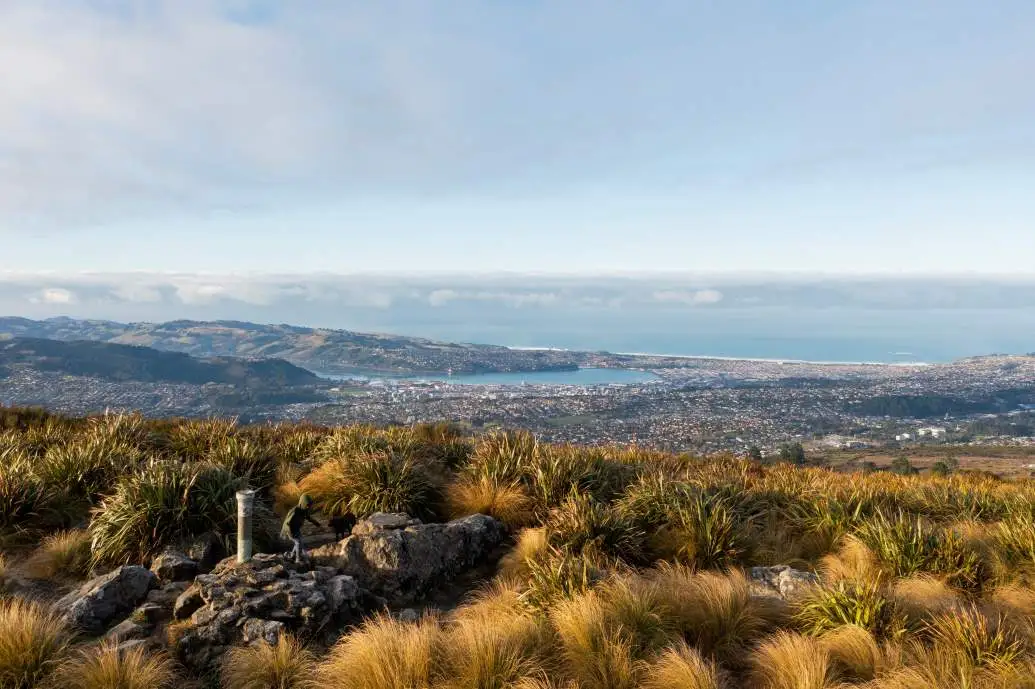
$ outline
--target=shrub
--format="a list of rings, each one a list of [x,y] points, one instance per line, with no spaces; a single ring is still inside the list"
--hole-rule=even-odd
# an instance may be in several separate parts
[[[207,461],[213,465],[220,467],[241,480],[242,484],[264,495],[269,494],[276,482],[278,467],[277,459],[269,450],[255,442],[236,436],[231,435],[220,439],[212,444],[206,454]]]
[[[168,689],[177,680],[172,661],[165,654],[148,653],[142,648],[123,649],[114,643],[108,642],[99,646],[84,649],[58,667],[50,684],[71,689]]]
[[[543,612],[549,609],[556,602],[574,597],[587,591],[603,577],[603,572],[597,563],[585,553],[574,554],[549,548],[541,555],[525,562],[527,572],[526,589],[521,595],[521,600],[534,611]]]
[[[645,689],[722,689],[725,683],[717,667],[714,663],[704,659],[698,651],[682,642],[666,650],[650,663],[641,686]]]
[[[619,558],[631,563],[643,562],[645,557],[644,546],[644,534],[632,518],[617,509],[594,500],[590,495],[572,494],[561,506],[551,512],[547,525],[547,531],[551,545],[577,553]]]
[[[68,522],[71,507],[63,490],[45,483],[32,473],[27,463],[11,461],[10,463],[0,463],[0,535],[8,537],[22,537],[30,541],[38,536],[35,532],[51,530]]]
[[[7,689],[35,689],[66,655],[70,638],[68,631],[57,615],[35,604],[18,600],[0,601],[0,687]]]
[[[84,530],[71,530],[53,534],[45,538],[41,544],[25,563],[24,570],[28,577],[38,579],[57,579],[62,578],[75,579],[84,578],[89,574],[91,566],[91,541],[89,533]]]
[[[49,447],[43,457],[34,467],[34,472],[47,484],[60,488],[73,497],[83,499],[90,503],[95,502],[103,492],[107,492],[117,479],[134,468],[141,458],[139,448],[116,436],[92,435],[85,436],[66,443]]]
[[[749,559],[752,542],[749,523],[738,516],[730,504],[720,496],[708,496],[697,494],[685,504],[676,507],[669,523],[662,527],[652,541],[652,549],[658,557],[682,562],[701,569],[728,568]]]
[[[532,501],[524,489],[521,483],[516,481],[501,485],[486,477],[476,479],[466,478],[450,485],[447,490],[447,500],[450,518],[458,518],[474,514],[486,514],[495,518],[512,528],[518,528],[530,524],[534,518]]]
[[[147,561],[167,546],[174,545],[205,532],[212,531],[228,535],[236,529],[236,491],[242,487],[242,481],[222,468],[201,464],[183,464],[167,461],[154,461],[118,483],[114,493],[95,508],[89,528],[95,563],[112,565]],[[256,508],[256,528],[261,543],[262,529],[269,526],[271,516],[259,501]]]
[[[402,512],[424,518],[435,518],[441,497],[438,486],[423,464],[398,452],[380,451],[360,455],[347,459],[330,460],[313,471],[300,484],[303,491],[313,496],[321,506],[322,511],[331,516],[350,514],[363,518],[375,512]]]
[[[781,631],[759,646],[753,657],[754,678],[761,689],[827,689],[834,679],[834,671],[827,652],[817,640],[789,632]]]
[[[312,689],[315,685],[313,678],[315,658],[309,651],[291,636],[285,634],[280,636],[277,643],[272,645],[266,642],[232,649],[225,655],[221,668],[221,684],[224,689]]]
[[[855,582],[843,580],[831,585],[814,588],[801,602],[795,615],[798,622],[808,633],[819,635],[844,625],[855,625],[877,636],[887,636],[894,632],[895,623],[893,606],[884,594],[880,581]]]
[[[341,639],[317,668],[315,677],[321,689],[410,689],[427,687],[431,684],[436,646],[441,635],[437,619],[426,617],[416,623],[403,623],[386,616],[371,619]]]

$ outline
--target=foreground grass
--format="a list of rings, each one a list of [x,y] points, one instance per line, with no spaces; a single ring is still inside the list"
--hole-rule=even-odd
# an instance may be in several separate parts
[[[302,425],[240,427],[229,421],[152,421],[123,416],[75,420],[36,414],[16,415],[0,437],[0,560],[27,577],[73,580],[122,563],[146,563],[161,549],[212,532],[232,543],[236,490],[246,486],[257,489],[260,525],[286,510],[303,490],[315,496],[324,516],[403,510],[428,521],[488,512],[512,531],[513,549],[501,562],[497,578],[458,609],[406,623],[385,615],[368,619],[323,653],[293,638],[228,652],[218,679],[226,689],[459,689],[638,688],[891,689],[1035,687],[1035,484],[964,473],[946,477],[840,473],[826,469],[761,464],[734,458],[677,456],[631,448],[587,448],[546,445],[527,433],[501,432],[473,439],[446,425],[380,429],[366,426],[331,429]],[[178,682],[170,659],[88,644],[71,650],[72,638],[47,609],[10,599],[0,606],[0,689],[65,685],[76,687],[165,687]],[[787,600],[756,595],[747,567],[787,563],[820,574],[820,583]]]

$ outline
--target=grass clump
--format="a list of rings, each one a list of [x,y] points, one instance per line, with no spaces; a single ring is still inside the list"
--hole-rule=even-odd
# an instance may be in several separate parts
[[[224,658],[220,673],[221,686],[225,689],[312,689],[316,686],[313,676],[316,664],[315,656],[294,638],[285,634],[280,636],[276,645],[263,642],[230,650]]]
[[[836,679],[836,675],[828,653],[819,641],[792,632],[782,631],[777,633],[758,647],[753,656],[754,673],[753,678],[756,686],[762,689],[825,689],[832,688]]]
[[[447,490],[447,500],[450,516],[455,519],[473,514],[486,514],[499,520],[511,528],[519,528],[530,524],[534,521],[533,503],[521,483],[517,481],[504,484],[495,483],[487,477],[464,479],[450,485]]]
[[[86,578],[90,572],[92,562],[90,534],[84,530],[70,530],[56,533],[46,537],[24,564],[23,571],[31,578],[44,580],[49,579],[79,579]]]
[[[321,465],[303,479],[300,485],[303,491],[311,495],[321,505],[323,512],[331,516],[351,514],[361,518],[376,512],[402,512],[423,518],[435,518],[441,501],[441,491],[435,475],[424,462],[397,451],[372,451],[353,456],[334,458]]]
[[[57,615],[36,604],[14,599],[0,602],[0,686],[4,689],[34,689],[51,673],[67,654],[71,636],[68,630]]]
[[[60,665],[52,677],[51,686],[72,689],[169,689],[178,680],[173,663],[165,654],[149,653],[141,648],[124,649],[113,643],[108,642],[96,647],[85,648]]]
[[[362,626],[343,637],[318,666],[315,677],[321,689],[420,689],[431,686],[435,662],[435,653],[441,632],[437,618],[426,617],[415,623],[405,623],[386,616],[380,616],[367,621]]]
[[[894,606],[885,595],[884,587],[879,580],[860,582],[841,580],[834,584],[814,588],[800,603],[794,617],[803,630],[814,635],[819,635],[845,625],[852,625],[863,629],[879,637],[892,636],[897,630]]]
[[[705,659],[697,650],[682,641],[667,649],[651,662],[645,672],[645,677],[641,684],[642,689],[724,689],[727,685],[723,677],[715,663]]]
[[[630,563],[642,563],[647,559],[644,545],[645,535],[634,519],[615,507],[599,502],[590,496],[574,493],[561,506],[552,511],[546,525],[550,544],[572,553],[586,553],[590,555],[617,558]]]
[[[224,469],[204,464],[184,464],[168,461],[155,461],[117,483],[114,493],[95,508],[89,529],[95,563],[109,565],[146,562],[166,547],[208,531],[229,535],[236,527],[236,493],[242,486],[241,480]]]

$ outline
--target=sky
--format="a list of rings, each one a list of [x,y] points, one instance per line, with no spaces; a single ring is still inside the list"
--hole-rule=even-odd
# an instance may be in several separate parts
[[[275,2],[271,0],[4,0],[0,5],[0,271],[8,281],[92,273],[125,276],[115,289],[138,290],[142,275],[178,275],[196,285],[204,274],[240,275],[532,273],[582,275],[681,273],[964,274],[1031,276],[1035,271],[1035,6],[1030,0],[733,1],[415,0]]]

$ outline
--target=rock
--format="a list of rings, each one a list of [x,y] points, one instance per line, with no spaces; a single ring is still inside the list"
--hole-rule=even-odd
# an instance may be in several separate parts
[[[63,617],[70,626],[91,634],[99,634],[109,627],[112,623],[123,618],[145,599],[149,591],[156,583],[156,577],[149,569],[139,566],[123,566],[105,575],[96,578],[86,583],[78,590],[62,598],[56,605],[58,610],[63,610]]]
[[[431,590],[449,581],[458,574],[483,560],[504,539],[505,531],[502,523],[488,516],[478,514],[443,524],[424,524],[405,515],[393,514],[375,514],[369,519],[358,522],[352,536],[334,545],[313,550],[313,562],[332,566],[355,578],[361,587],[388,599],[391,604],[398,605],[418,600]]]
[[[352,577],[340,573],[332,567],[309,568],[296,565],[283,556],[259,554],[247,563],[239,564],[232,558],[218,564],[210,574],[198,576],[192,586],[177,598],[174,613],[177,619],[190,621],[173,647],[184,665],[200,672],[213,671],[228,646],[263,642],[276,643],[278,636],[287,631],[307,636],[329,635],[328,642],[334,641],[334,633],[344,625],[356,621],[369,606],[368,598]]]
[[[119,643],[126,641],[144,639],[148,638],[151,634],[154,628],[152,624],[141,623],[128,618],[107,632],[104,637],[107,640]]]
[[[191,581],[199,572],[199,565],[185,554],[175,550],[167,549],[153,560],[150,570],[163,582],[167,583],[172,582]]]
[[[176,601],[191,585],[187,582],[172,582],[159,589],[153,589],[147,594],[146,602],[154,604],[172,610]]]
[[[209,572],[229,555],[223,539],[217,534],[213,532],[207,532],[195,538],[188,550],[187,555],[197,563],[200,572]]]
[[[173,608],[173,617],[177,620],[184,620],[190,617],[200,608],[205,604],[201,594],[201,588],[195,584],[183,592],[175,601]]]
[[[386,513],[378,512],[371,515],[367,518],[358,522],[352,529],[351,534],[360,536],[365,535],[370,535],[378,531],[386,530],[401,529],[421,524],[420,520],[403,513]]]
[[[415,608],[405,608],[399,612],[398,619],[403,622],[410,623],[417,622],[420,618],[420,614]]]
[[[806,593],[820,581],[816,574],[794,569],[787,565],[779,565],[768,567],[752,567],[751,576],[754,592],[758,595],[774,596],[784,599],[790,599],[798,597]]]

